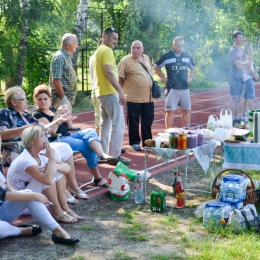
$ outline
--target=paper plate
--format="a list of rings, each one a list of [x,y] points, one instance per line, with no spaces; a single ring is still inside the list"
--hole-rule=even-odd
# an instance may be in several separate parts
[[[246,129],[243,129],[235,128],[233,126],[231,134],[236,137],[237,136],[242,136],[246,135],[250,133],[250,130]]]

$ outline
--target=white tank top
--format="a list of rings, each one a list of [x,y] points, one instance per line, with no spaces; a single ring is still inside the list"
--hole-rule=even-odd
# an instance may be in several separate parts
[[[244,66],[243,69],[243,78],[244,82],[251,78],[253,78],[253,77],[250,73],[249,68],[248,70],[248,66]],[[251,64],[251,68],[254,72],[253,62]]]

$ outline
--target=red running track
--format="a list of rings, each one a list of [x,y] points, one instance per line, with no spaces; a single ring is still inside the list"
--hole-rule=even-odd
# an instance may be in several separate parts
[[[224,86],[216,89],[197,93],[191,93],[192,110],[190,115],[191,117],[191,123],[197,123],[201,125],[205,128],[209,115],[214,114],[219,117],[220,112],[222,108],[228,108],[230,99],[228,86]],[[144,150],[140,151],[133,151],[128,142],[128,127],[126,129],[122,146],[126,149],[126,153],[121,155],[124,157],[131,160],[131,163],[128,167],[135,170],[144,170]],[[154,100],[155,113],[155,117],[152,129],[153,136],[156,137],[158,133],[165,131],[164,118],[165,114],[164,109],[164,99]],[[76,169],[76,178],[79,185],[83,184],[90,181],[91,177],[85,159],[80,155],[76,155],[78,160],[75,165]],[[172,168],[174,163],[170,162],[163,162],[163,160],[157,161],[154,155],[150,154],[147,160],[147,166],[149,171],[152,175],[163,172]],[[76,127],[80,127],[83,129],[91,127],[94,128],[94,112],[92,111],[78,113],[73,125]],[[108,188],[99,188],[92,184],[82,189],[86,191],[90,198],[94,198],[102,195],[108,192]],[[102,177],[106,179],[110,171],[114,169],[114,166],[112,166],[101,164],[99,168]],[[177,111],[174,117],[174,123],[173,127],[182,127],[180,111]],[[255,84],[256,91],[255,108],[260,108],[259,102],[260,98],[260,84]],[[30,220],[21,216],[15,224]],[[240,105],[240,114],[243,110],[243,104],[241,99]]]

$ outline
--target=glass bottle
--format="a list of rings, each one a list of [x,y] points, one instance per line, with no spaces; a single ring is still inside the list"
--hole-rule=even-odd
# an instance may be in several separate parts
[[[179,133],[178,138],[178,149],[181,150],[186,150],[187,148],[187,137],[185,133],[183,132],[184,133]]]

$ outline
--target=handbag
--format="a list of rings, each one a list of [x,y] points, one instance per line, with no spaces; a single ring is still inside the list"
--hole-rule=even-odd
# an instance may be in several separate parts
[[[245,229],[251,229],[255,231],[259,232],[260,226],[260,216],[258,215],[255,207],[254,204],[248,204],[241,209],[236,209],[232,211],[229,217],[227,224],[231,229],[233,232],[238,233],[242,232]]]
[[[157,99],[161,97],[161,89],[159,85],[158,86],[158,82],[153,80],[153,78],[148,71],[144,65],[140,62],[139,62],[145,70],[148,73],[152,80],[152,83],[151,94],[153,98]]]

